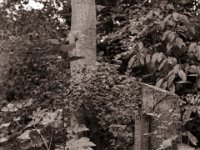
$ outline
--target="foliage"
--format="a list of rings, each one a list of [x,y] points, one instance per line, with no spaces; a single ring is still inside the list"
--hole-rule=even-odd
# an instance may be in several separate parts
[[[15,149],[21,141],[15,139],[22,134],[22,138],[29,137],[28,142],[31,142],[23,149],[31,149],[31,147],[50,147],[42,141],[50,141],[52,136],[49,131],[54,130],[58,131],[51,146],[56,149],[63,149],[67,139],[67,133],[63,132],[68,125],[69,121],[69,111],[64,110],[64,106],[69,110],[69,102],[72,101],[74,111],[83,105],[88,116],[87,126],[90,128],[89,136],[94,142],[97,134],[102,133],[104,143],[107,149],[127,149],[133,141],[133,126],[134,114],[137,109],[138,101],[134,102],[131,100],[136,96],[132,89],[139,87],[136,83],[136,79],[128,76],[134,76],[145,82],[181,95],[184,102],[182,106],[183,136],[183,142],[196,146],[200,145],[195,139],[200,139],[198,125],[199,127],[199,94],[200,82],[199,78],[200,70],[199,66],[200,48],[199,41],[200,33],[199,10],[198,1],[193,2],[188,0],[170,0],[162,1],[154,0],[150,1],[146,0],[111,0],[97,1],[97,18],[98,22],[97,31],[98,34],[97,41],[99,60],[118,64],[120,66],[114,67],[107,64],[102,64],[96,68],[91,68],[84,71],[84,80],[78,85],[73,82],[69,90],[69,59],[67,54],[61,50],[66,49],[67,40],[65,39],[69,31],[70,18],[71,13],[69,1],[61,1],[61,0],[42,2],[44,6],[42,10],[24,10],[24,5],[28,1],[15,0],[12,0],[0,10],[0,53],[0,72],[4,72],[0,76],[0,90],[0,104],[2,120],[0,127],[0,143],[11,143],[15,145],[6,145],[8,149]],[[93,146],[85,137],[84,139],[75,140],[71,139],[72,145],[80,140]],[[164,145],[170,145],[174,138],[164,141]],[[186,145],[180,144],[178,149],[190,149]],[[61,118],[60,110],[66,113]],[[90,122],[88,118],[93,118],[94,122]],[[118,71],[122,74],[127,74],[123,76],[118,75]],[[65,127],[60,127],[60,124],[65,124]],[[45,140],[41,140],[41,134],[43,136]],[[38,137],[39,141],[33,137]],[[91,112],[97,116],[91,115]]]
[[[140,96],[141,88],[139,84],[135,78],[129,78],[126,76],[120,76],[117,72],[117,67],[112,65],[106,64],[97,64],[96,66],[90,67],[82,71],[83,77],[81,81],[72,80],[70,87],[70,93],[67,100],[71,102],[71,112],[75,115],[81,106],[84,108],[84,112],[87,114],[88,120],[97,120],[101,128],[91,131],[95,139],[95,132],[101,133],[104,139],[108,144],[104,149],[129,149],[130,144],[133,143],[133,127],[135,116],[140,106]],[[88,125],[89,128],[96,122],[91,121]]]

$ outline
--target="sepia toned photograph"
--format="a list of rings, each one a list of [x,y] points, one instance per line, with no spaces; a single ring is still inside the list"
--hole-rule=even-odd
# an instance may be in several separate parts
[[[200,150],[200,0],[0,0],[0,150]]]

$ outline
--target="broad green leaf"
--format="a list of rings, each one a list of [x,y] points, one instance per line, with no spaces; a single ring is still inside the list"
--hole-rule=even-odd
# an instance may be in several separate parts
[[[187,76],[183,70],[179,70],[178,73],[179,77],[183,80],[182,81],[186,82],[187,78]]]

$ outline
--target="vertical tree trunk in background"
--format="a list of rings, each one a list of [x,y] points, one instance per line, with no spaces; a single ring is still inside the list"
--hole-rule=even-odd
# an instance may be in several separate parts
[[[72,10],[72,14],[71,33],[74,34],[75,32],[77,40],[76,43],[76,47],[72,52],[72,56],[82,56],[85,58],[70,62],[71,71],[71,75],[80,78],[80,74],[76,73],[80,70],[86,65],[94,65],[96,62],[96,15],[95,4],[95,0],[71,0]],[[74,43],[73,39],[72,41],[71,39],[70,44]]]
[[[72,11],[71,36],[72,37],[69,37],[70,44],[76,44],[76,47],[72,50],[71,55],[74,57],[84,57],[81,59],[76,60],[70,62],[71,76],[75,78],[75,80],[81,80],[81,79],[82,74],[78,72],[84,67],[90,65],[94,65],[96,62],[96,13],[95,0],[71,0]],[[80,123],[80,118],[82,117],[79,117],[72,116],[71,121],[71,125],[72,127],[79,123]],[[80,115],[81,116],[83,112],[79,112],[78,116]]]

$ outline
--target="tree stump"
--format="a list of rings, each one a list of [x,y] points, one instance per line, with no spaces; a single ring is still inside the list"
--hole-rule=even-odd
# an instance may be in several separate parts
[[[170,138],[174,136],[179,134],[180,122],[180,100],[178,96],[169,92],[153,86],[141,83],[142,89],[142,102],[143,102],[140,115],[139,113],[135,121],[135,141],[134,150],[155,150],[159,148],[162,143],[162,141]],[[170,148],[172,149],[174,150],[174,148]]]

